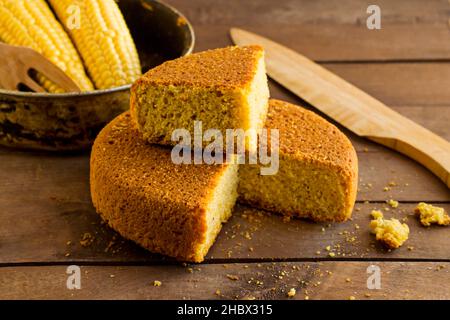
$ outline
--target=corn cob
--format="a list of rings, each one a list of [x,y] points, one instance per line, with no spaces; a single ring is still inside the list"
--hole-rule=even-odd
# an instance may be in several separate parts
[[[94,83],[97,89],[105,89],[132,83],[141,75],[140,63],[135,45],[122,15],[118,6],[114,0],[49,0],[50,4],[70,35],[82,58],[90,76]],[[79,8],[80,23],[79,27],[70,28],[68,23],[69,19],[73,18],[73,8]]]
[[[87,76],[80,58],[68,35],[66,33],[49,8],[45,0],[0,0],[0,41],[14,45],[30,47],[43,55],[64,71],[79,87],[82,91],[93,90],[93,85],[91,81]],[[38,74],[37,77],[38,82],[49,92],[56,93],[64,92],[64,90],[56,85],[42,75]]]

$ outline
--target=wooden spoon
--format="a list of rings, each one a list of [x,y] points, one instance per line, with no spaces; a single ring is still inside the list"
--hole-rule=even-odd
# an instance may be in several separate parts
[[[14,46],[0,42],[0,87],[9,90],[19,90],[19,85],[22,84],[36,92],[46,92],[46,90],[37,83],[34,79],[30,77],[30,71],[34,70],[44,75],[49,79],[67,92],[79,92],[81,91],[74,81],[59,68],[43,56],[34,50],[26,47]]]

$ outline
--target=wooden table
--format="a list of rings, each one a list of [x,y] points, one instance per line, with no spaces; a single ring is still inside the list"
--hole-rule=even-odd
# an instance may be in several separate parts
[[[218,298],[245,299],[286,299],[289,288],[297,288],[295,299],[407,299],[450,299],[450,227],[422,227],[412,212],[417,202],[424,201],[441,206],[450,211],[450,193],[443,183],[420,165],[399,154],[360,138],[344,130],[350,137],[358,152],[360,177],[358,198],[352,221],[339,224],[317,224],[302,220],[285,221],[277,215],[238,206],[231,220],[226,224],[204,263],[199,265],[183,265],[167,258],[149,253],[130,242],[125,241],[102,223],[92,206],[89,191],[89,154],[59,156],[0,148],[0,298],[127,299],[214,299]],[[446,0],[376,1],[382,12],[382,30],[367,30],[366,23],[368,1],[230,0],[169,0],[193,22],[197,37],[196,51],[229,45],[228,28],[236,26],[267,36],[304,54],[381,100],[397,111],[450,140],[450,3]],[[410,238],[399,250],[388,251],[377,243],[369,231],[371,209],[382,209],[387,217],[406,218],[411,231]],[[68,290],[66,268],[70,265],[81,266],[81,290]],[[367,289],[367,268],[370,264],[379,266],[381,273],[381,290]],[[271,81],[270,88],[273,97],[297,103],[302,101]],[[389,199],[399,200],[400,204],[396,210],[385,203]],[[92,235],[92,241],[80,241],[85,233]],[[152,286],[155,280],[162,281],[162,286]]]

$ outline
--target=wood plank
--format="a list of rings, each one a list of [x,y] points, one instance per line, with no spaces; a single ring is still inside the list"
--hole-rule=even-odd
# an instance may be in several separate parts
[[[367,8],[372,2],[364,0],[353,0],[339,1],[339,5],[331,1],[287,0],[283,1],[259,0],[241,1],[237,0],[217,1],[200,0],[195,2],[180,0],[169,0],[169,2],[183,12],[194,25],[197,38],[196,51],[230,45],[228,33],[230,27],[240,27],[273,39],[296,50],[312,59],[318,61],[415,60],[450,59],[449,29],[448,25],[449,3],[443,0],[422,1],[418,0],[410,1],[406,0],[396,1],[383,0],[376,3],[381,7],[382,21],[382,30],[370,30],[366,28]]]
[[[81,290],[68,290],[66,285],[67,279],[66,266],[0,267],[0,299],[7,299],[229,299],[306,299],[325,299],[348,300],[351,296],[358,300],[393,299],[450,299],[450,263],[422,262],[368,262],[333,262],[237,264],[214,264],[198,266],[191,269],[177,265],[165,266],[127,266],[123,267],[111,266],[81,266]],[[367,286],[368,273],[367,269],[372,263],[380,267],[381,281],[381,288],[369,290]],[[287,298],[287,292],[294,287],[297,293],[294,298]],[[153,285],[154,280],[161,281],[161,286],[157,287]]]
[[[326,64],[323,66],[335,73],[368,93],[384,103],[388,105],[408,105],[412,106],[431,105],[448,105],[450,101],[450,67],[450,63],[357,63],[353,64]]]
[[[294,259],[313,260],[318,259],[400,259],[407,260],[416,259],[441,260],[450,261],[450,247],[442,244],[443,239],[448,238],[450,228],[442,227],[423,228],[412,214],[415,204],[401,203],[398,209],[392,209],[385,203],[358,203],[352,221],[338,224],[319,224],[297,219],[286,222],[278,215],[241,206],[237,206],[230,221],[225,225],[216,242],[207,256],[207,261],[216,261]],[[50,198],[34,198],[27,201],[25,197],[12,200],[0,199],[0,205],[3,209],[0,218],[0,264],[23,263],[118,262],[125,263],[159,261],[174,261],[168,258],[152,254],[132,243],[124,240],[101,222],[84,193],[74,193],[71,198],[62,190]],[[370,215],[371,209],[391,209],[385,213],[386,217],[406,218],[411,231],[410,238],[403,248],[390,252],[376,242],[369,229]],[[86,232],[92,236],[92,243],[82,246],[81,239]],[[450,203],[440,205],[450,212]],[[329,257],[330,252],[336,253],[334,258]],[[385,200],[389,199],[389,193],[385,193]],[[325,250],[328,245],[331,251]]]

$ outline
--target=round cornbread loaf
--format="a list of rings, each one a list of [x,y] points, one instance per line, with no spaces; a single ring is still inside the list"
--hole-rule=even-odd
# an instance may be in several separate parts
[[[279,171],[273,175],[260,175],[260,165],[252,165],[246,164],[240,167],[239,198],[240,202],[264,209],[279,212],[285,215],[309,218],[315,221],[344,221],[351,216],[356,196],[358,179],[358,164],[356,152],[348,138],[335,126],[316,114],[298,106],[282,101],[271,99],[269,103],[269,109],[265,128],[279,130]]]
[[[212,165],[174,164],[171,160],[171,149],[146,143],[132,124],[129,112],[119,116],[104,128],[98,136],[94,144],[91,155],[90,181],[92,201],[97,211],[108,224],[126,238],[134,241],[150,251],[167,255],[185,261],[201,262],[214,241],[223,224],[230,216],[237,197],[238,169],[237,164]]]

